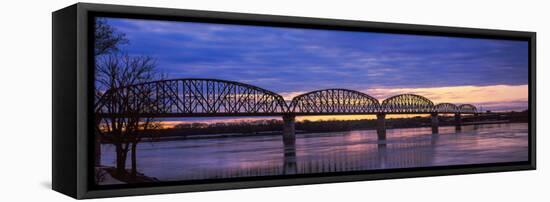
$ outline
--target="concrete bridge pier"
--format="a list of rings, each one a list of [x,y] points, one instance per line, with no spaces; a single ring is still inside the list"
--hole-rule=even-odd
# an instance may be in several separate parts
[[[455,130],[457,131],[461,131],[462,122],[461,118],[461,114],[459,113],[455,113],[454,117],[455,121]]]
[[[385,118],[386,114],[381,113],[376,115],[377,117],[377,130],[378,140],[386,140],[386,135]]]
[[[438,114],[436,113],[432,113],[431,116],[431,122],[432,134],[438,134],[438,129],[439,123]]]
[[[283,142],[285,146],[291,146],[295,145],[295,116],[293,115],[284,115],[283,118]]]

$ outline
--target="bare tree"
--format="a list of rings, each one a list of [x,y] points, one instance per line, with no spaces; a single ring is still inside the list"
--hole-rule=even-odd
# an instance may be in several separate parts
[[[151,118],[141,117],[141,113],[151,106],[153,89],[148,89],[146,85],[137,92],[124,89],[127,86],[143,83],[157,79],[159,75],[156,70],[156,63],[151,57],[141,56],[130,56],[126,54],[109,54],[99,57],[96,61],[96,89],[97,104],[96,113],[119,114],[127,115],[123,117],[105,117],[97,121],[96,130],[104,140],[114,145],[116,150],[116,170],[119,175],[126,175],[126,163],[128,151],[132,149],[132,169],[131,174],[135,177],[137,172],[136,151],[137,144],[141,141],[144,136],[151,135],[152,129],[158,128],[159,123]]]
[[[116,169],[118,174],[122,175],[126,173],[126,162],[128,151],[131,150],[131,176],[135,177],[137,173],[137,144],[141,142],[143,137],[156,137],[152,132],[161,126],[157,121],[151,118],[141,117],[140,112],[146,110],[154,100],[152,98],[153,89],[142,88],[139,93],[124,91],[114,91],[109,96],[108,102],[100,107],[96,108],[96,113],[105,112],[109,113],[132,114],[132,116],[121,118],[105,118],[96,120],[96,146],[95,161],[96,165],[100,165],[101,157],[100,145],[103,140],[112,143],[116,149]],[[122,88],[122,87],[163,78],[164,77],[156,72],[156,64],[153,58],[144,56],[129,56],[121,51],[120,46],[129,43],[124,33],[119,32],[115,28],[108,24],[107,20],[103,18],[97,18],[95,22],[95,38],[94,51],[96,67],[96,81],[95,85],[96,99],[96,106],[98,106],[107,91]]]
[[[108,24],[106,19],[102,18],[97,18],[95,22],[94,30],[95,28],[94,37],[94,55],[97,56],[106,54],[117,53],[120,49],[120,45],[129,43],[124,33],[118,32],[115,28]]]
[[[139,142],[141,142],[143,137],[147,137],[154,138],[158,137],[154,132],[161,127],[161,124],[157,121],[151,118],[145,118],[137,127],[141,129],[137,131],[138,133],[130,138],[131,146],[131,173],[130,173],[132,177],[136,177],[137,171],[137,146]]]
[[[126,44],[129,42],[126,38],[124,33],[118,32],[115,28],[108,24],[106,18],[96,18],[94,29],[94,54],[97,60],[102,56],[108,54],[113,54],[118,53],[120,49],[120,45]],[[95,150],[94,161],[96,166],[99,166],[101,163],[101,144],[102,138],[101,133],[95,133]],[[99,88],[96,85],[95,92],[99,92],[106,89]],[[97,119],[96,122],[100,122]]]

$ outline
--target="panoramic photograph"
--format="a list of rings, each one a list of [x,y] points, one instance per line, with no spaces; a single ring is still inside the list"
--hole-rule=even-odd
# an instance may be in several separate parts
[[[529,46],[528,41],[320,29],[134,19],[97,16],[94,27],[94,146],[94,181],[96,185],[116,185],[173,182],[189,182],[266,177],[299,177],[324,174],[333,175],[385,170],[427,168],[529,161],[529,102],[528,88]]]

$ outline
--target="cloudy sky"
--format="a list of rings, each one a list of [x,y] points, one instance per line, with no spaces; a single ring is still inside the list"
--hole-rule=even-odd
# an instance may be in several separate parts
[[[528,58],[528,43],[524,41],[515,41],[376,33],[252,26],[142,20],[107,18],[108,23],[120,32],[125,33],[130,42],[122,48],[132,55],[148,55],[157,59],[158,67],[171,78],[213,78],[243,82],[274,91],[289,99],[298,94],[314,90],[328,88],[345,88],[365,92],[381,100],[396,94],[405,93],[415,93],[425,96],[435,102],[472,103],[484,109],[499,110],[522,110],[527,108]]]

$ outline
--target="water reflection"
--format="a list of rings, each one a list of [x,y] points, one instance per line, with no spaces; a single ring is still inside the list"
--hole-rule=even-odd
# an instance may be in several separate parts
[[[225,138],[199,139],[145,143],[140,144],[138,148],[138,170],[146,175],[154,177],[164,181],[226,178],[256,176],[285,175],[334,172],[395,168],[422,167],[430,166],[520,161],[527,160],[528,148],[527,123],[501,124],[475,126],[463,126],[459,132],[454,126],[440,127],[439,134],[432,135],[431,128],[388,129],[386,141],[378,141],[376,130],[360,131],[299,134],[294,145],[283,146],[281,136],[268,136]],[[102,145],[103,165],[114,165],[114,148],[108,145]]]
[[[296,152],[296,149],[295,144],[284,145],[284,156],[283,160],[284,164],[283,174],[296,174],[297,172]]]

